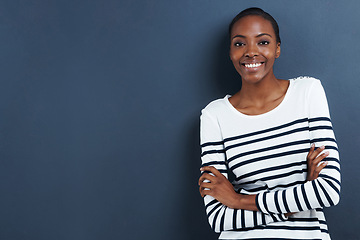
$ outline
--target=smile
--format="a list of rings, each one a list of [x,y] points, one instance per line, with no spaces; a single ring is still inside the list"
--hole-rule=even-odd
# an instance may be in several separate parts
[[[248,68],[254,68],[258,67],[262,65],[262,63],[248,63],[244,64],[241,64]]]

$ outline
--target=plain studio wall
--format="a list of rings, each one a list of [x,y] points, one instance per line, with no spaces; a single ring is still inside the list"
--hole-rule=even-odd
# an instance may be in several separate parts
[[[327,94],[334,128],[340,150],[342,165],[342,198],[339,206],[325,210],[332,240],[358,239],[357,226],[360,214],[358,184],[360,180],[358,155],[360,108],[359,54],[360,50],[360,2],[356,0],[343,1],[321,0],[285,1],[201,0],[197,1],[149,0],[71,0],[1,0],[0,8],[0,239],[8,240],[113,239],[182,240],[217,239],[208,224],[197,184],[200,162],[199,135],[199,112],[210,101],[236,92],[240,87],[240,79],[231,64],[228,54],[227,25],[239,11],[252,6],[260,7],[272,14],[279,23],[282,42],[282,53],[275,65],[275,73],[278,78],[286,79],[303,75],[321,79]]]

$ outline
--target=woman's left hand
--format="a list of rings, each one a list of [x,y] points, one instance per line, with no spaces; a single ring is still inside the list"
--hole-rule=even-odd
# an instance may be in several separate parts
[[[325,146],[322,146],[316,149],[314,144],[312,144],[308,154],[307,157],[307,181],[311,181],[317,179],[321,170],[328,165],[327,161],[322,162],[329,154],[329,152],[321,153],[325,148]]]
[[[202,197],[209,195],[213,197],[223,204],[231,208],[235,208],[235,204],[239,199],[242,195],[236,193],[233,186],[225,176],[218,171],[215,167],[210,166],[206,166],[199,169],[202,171],[207,171],[212,173],[212,174],[204,172],[199,179],[199,190]]]

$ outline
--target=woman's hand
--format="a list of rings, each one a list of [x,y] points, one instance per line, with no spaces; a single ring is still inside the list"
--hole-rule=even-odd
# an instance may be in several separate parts
[[[215,167],[210,166],[206,166],[200,169],[202,171],[207,171],[212,173],[212,174],[204,172],[199,179],[199,190],[202,197],[209,195],[213,197],[223,204],[231,208],[234,208],[240,197],[240,194],[237,194],[234,189],[233,186],[226,177],[219,172]]]
[[[312,144],[308,154],[307,157],[307,168],[308,166],[307,173],[307,181],[311,181],[317,178],[321,170],[327,165],[327,161],[325,161],[320,164],[319,163],[329,155],[329,152],[326,152],[320,155],[320,154],[325,148],[323,145],[315,150],[315,146],[316,145]]]

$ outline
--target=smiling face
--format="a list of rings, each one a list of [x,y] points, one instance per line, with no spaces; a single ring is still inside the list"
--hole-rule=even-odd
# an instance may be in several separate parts
[[[233,25],[231,32],[231,36],[230,57],[237,72],[241,75],[243,82],[256,83],[264,79],[275,77],[273,73],[273,65],[276,58],[280,56],[280,43],[277,42],[274,30],[271,23],[267,20],[260,16],[254,15],[250,15],[242,18]]]

